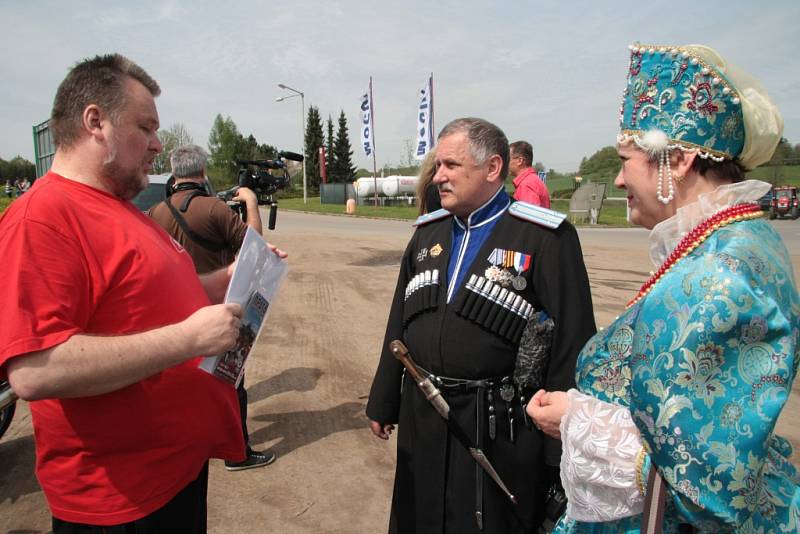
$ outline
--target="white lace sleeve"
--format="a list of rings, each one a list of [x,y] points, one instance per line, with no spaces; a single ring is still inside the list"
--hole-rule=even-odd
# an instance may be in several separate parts
[[[567,392],[569,406],[560,423],[563,449],[560,466],[562,482],[568,499],[566,515],[574,520],[590,522],[602,522],[634,515],[642,512],[644,499],[638,488],[636,480],[636,466],[637,456],[642,446],[642,440],[627,408],[605,402],[572,389]]]

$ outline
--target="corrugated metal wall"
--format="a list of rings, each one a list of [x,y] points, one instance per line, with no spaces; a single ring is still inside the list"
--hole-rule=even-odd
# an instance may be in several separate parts
[[[55,152],[55,145],[53,142],[51,132],[49,128],[49,120],[34,126],[33,127],[33,137],[35,153],[35,162],[37,178],[47,173],[51,166]]]

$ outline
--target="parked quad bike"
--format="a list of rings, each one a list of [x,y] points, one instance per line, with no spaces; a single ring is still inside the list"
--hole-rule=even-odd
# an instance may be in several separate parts
[[[13,391],[7,381],[0,381],[0,437],[2,437],[8,428],[10,424],[15,412],[17,396]]]

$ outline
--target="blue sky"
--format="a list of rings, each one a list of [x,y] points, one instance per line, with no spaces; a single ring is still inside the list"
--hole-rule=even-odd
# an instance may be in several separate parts
[[[738,0],[695,2],[514,1],[502,2],[444,1],[362,2],[348,1],[192,2],[175,0],[127,2],[0,1],[0,43],[0,157],[8,159],[18,154],[33,160],[31,126],[48,117],[57,85],[77,60],[100,53],[121,52],[140,64],[161,84],[162,94],[157,103],[163,128],[182,121],[198,144],[205,146],[215,114],[230,116],[242,132],[285,150],[300,151],[302,136],[299,98],[277,103],[274,98],[287,94],[276,86],[282,83],[305,92],[305,105],[316,105],[324,118],[345,111],[350,126],[356,166],[372,167],[358,145],[359,98],[373,76],[377,165],[399,163],[407,140],[415,140],[417,93],[433,71],[437,131],[449,120],[462,116],[482,116],[503,128],[510,140],[527,139],[534,145],[534,159],[563,172],[576,170],[582,157],[614,142],[630,43],[707,44],[761,81],[784,114],[786,138],[800,144],[800,1],[743,2]]]

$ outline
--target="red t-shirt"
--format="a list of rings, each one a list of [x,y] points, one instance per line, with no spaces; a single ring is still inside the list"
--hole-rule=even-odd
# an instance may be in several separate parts
[[[4,280],[4,290],[0,295],[0,376],[6,377],[5,361],[63,343],[75,334],[113,336],[139,332],[178,322],[209,303],[188,254],[157,225],[129,202],[50,172],[38,181],[28,193],[13,203],[0,220],[0,279]],[[235,388],[197,368],[197,357],[144,380],[111,393],[87,398],[41,400],[30,402],[37,450],[37,475],[54,516],[67,521],[109,526],[139,519],[160,508],[196,477],[208,458],[244,459],[244,447]]]
[[[513,183],[515,187],[515,191],[514,196],[515,200],[523,201],[546,208],[550,209],[550,201],[549,192],[546,186],[538,176],[534,168],[528,167],[514,178]]]

